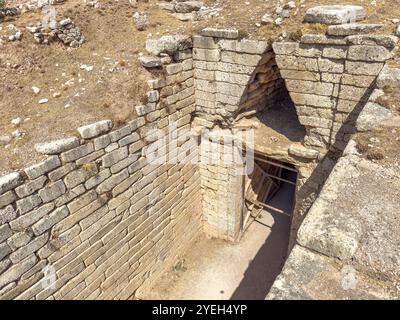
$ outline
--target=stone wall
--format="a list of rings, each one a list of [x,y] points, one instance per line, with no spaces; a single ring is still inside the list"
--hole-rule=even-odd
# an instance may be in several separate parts
[[[375,88],[375,81],[383,67],[386,60],[392,57],[398,37],[374,35],[355,35],[345,26],[332,26],[328,28],[328,35],[318,34],[311,34],[303,35],[300,42],[275,42],[273,46],[277,63],[296,108],[300,123],[306,127],[307,135],[304,141],[307,146],[324,152],[329,149],[343,150],[355,128],[356,119],[369,99]]]
[[[193,37],[193,50],[196,104],[196,117],[193,125],[206,128],[212,139],[201,139],[201,159],[200,170],[203,199],[203,215],[205,222],[205,232],[211,236],[231,240],[238,239],[242,225],[243,195],[243,173],[237,173],[243,165],[234,161],[230,162],[225,159],[239,152],[239,146],[223,144],[220,139],[227,136],[231,141],[238,140],[241,134],[233,129],[234,122],[245,116],[250,116],[263,109],[273,104],[280,95],[287,94],[285,86],[275,62],[274,53],[270,44],[264,41],[241,39],[238,30],[203,29],[202,33]]]
[[[239,113],[243,112],[249,114],[266,107],[269,103],[273,103],[273,99],[279,91],[284,90],[284,85],[275,62],[271,46],[265,41],[239,39],[239,31],[233,30],[204,29],[200,36],[194,36],[194,44],[193,53],[195,72],[196,106],[196,116],[211,122],[210,126],[217,124],[228,126],[236,119]]]
[[[110,131],[112,127],[111,121],[103,121],[77,129],[82,139],[71,138],[38,145],[37,150],[50,155],[42,162],[20,171],[9,174],[0,178],[0,299],[126,299],[135,295],[135,291],[146,287],[168,267],[202,229],[201,215],[202,207],[198,166],[188,161],[197,156],[196,151],[187,156],[187,149],[180,148],[185,142],[169,134],[169,126],[176,124],[175,132],[189,131],[191,116],[195,109],[191,52],[177,52],[175,63],[166,65],[166,79],[150,80],[146,105],[136,107],[137,118],[117,130]],[[54,275],[54,286],[47,285]],[[179,149],[169,149],[174,143]],[[176,159],[186,159],[182,163]],[[164,134],[164,139],[157,139]]]

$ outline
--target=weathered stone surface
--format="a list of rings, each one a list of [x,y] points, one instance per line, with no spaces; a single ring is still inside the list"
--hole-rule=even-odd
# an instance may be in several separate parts
[[[33,195],[28,197],[17,201],[16,204],[17,209],[19,213],[19,214],[23,214],[31,210],[36,207],[43,202],[42,201],[42,200],[37,193]]]
[[[345,64],[345,71],[348,73],[358,75],[370,75],[375,76],[379,74],[383,67],[383,63],[372,62],[370,63],[362,62],[350,61],[346,61]]]
[[[0,209],[0,225],[9,222],[14,219],[17,215],[13,207],[14,206],[9,205],[8,206],[2,209]]]
[[[68,138],[56,140],[50,142],[42,143],[35,144],[35,150],[40,153],[44,154],[49,155],[57,154],[71,149],[76,147],[79,146],[79,139],[75,137],[70,137],[72,138]]]
[[[12,234],[10,227],[6,224],[1,226],[0,227],[0,243],[4,241],[9,238]]]
[[[341,161],[331,174],[320,195],[311,208],[300,229],[298,235],[298,242],[303,246],[324,254],[344,260],[350,259],[355,253],[358,247],[362,232],[360,221],[345,212],[340,211],[332,212],[331,202],[336,200],[339,196],[336,192],[337,188],[333,188],[331,192],[329,187],[335,184],[341,185],[346,181],[357,176],[357,172],[355,168],[350,166],[348,170],[340,170],[348,162],[346,159]],[[318,230],[325,230],[324,234],[318,231]]]
[[[66,205],[55,210],[47,216],[47,215],[37,222],[32,226],[32,229],[35,235],[37,236],[42,234],[64,218],[68,216],[69,212],[68,207],[67,209]]]
[[[109,167],[120,161],[128,156],[128,148],[126,147],[122,147],[103,156],[101,162],[103,167]]]
[[[17,172],[14,172],[0,177],[0,195],[18,186],[23,183],[23,179],[21,175]]]
[[[398,38],[394,36],[378,35],[354,35],[346,37],[346,41],[348,45],[370,45],[374,46],[375,45],[382,46],[391,50],[395,48],[398,42]]]
[[[103,120],[98,122],[80,127],[77,129],[82,138],[87,139],[93,138],[103,133],[105,133],[111,130],[113,126],[113,125],[111,120]]]
[[[0,195],[0,208],[2,208],[16,200],[16,196],[14,192],[13,191],[9,191],[2,195]]]
[[[329,96],[332,94],[333,90],[333,84],[329,83],[315,82],[309,81],[291,80],[287,80],[286,83],[288,90],[299,93],[303,93],[307,94],[310,93],[314,93],[318,95]]]
[[[297,245],[293,249],[281,273],[276,279],[266,298],[268,300],[328,300],[332,299],[345,300],[356,300],[360,299],[371,300],[375,300],[396,299],[395,294],[391,294],[386,288],[386,283],[369,277],[369,276],[361,273],[350,265],[341,263],[334,259],[317,253]]]
[[[368,131],[372,130],[381,126],[383,121],[390,119],[393,115],[391,111],[375,103],[369,102],[364,107],[357,119],[356,126],[357,130],[362,132],[364,131]]]
[[[336,37],[332,37],[322,34],[303,34],[301,38],[301,43],[308,44],[314,44],[335,45],[346,45],[347,43],[346,39]]]
[[[26,228],[30,226],[41,218],[55,208],[53,203],[49,203],[49,204],[44,205],[30,212],[25,214],[10,222],[10,225],[13,230],[22,231]]]
[[[77,167],[75,163],[67,163],[67,164],[55,170],[48,173],[48,178],[49,176],[50,181],[54,182],[61,179],[62,178]]]
[[[32,194],[36,191],[42,188],[47,180],[48,179],[44,176],[40,176],[40,177],[32,181],[30,181],[16,188],[15,191],[20,198],[23,198]]]
[[[10,237],[7,241],[7,242],[11,249],[15,251],[17,249],[27,244],[31,240],[32,236],[32,232],[26,231],[21,231],[23,232],[16,233]]]
[[[218,49],[219,47],[217,43],[215,43],[213,38],[211,37],[205,37],[197,35],[194,35],[193,38],[193,45],[195,48],[214,49]]]
[[[82,183],[84,183],[88,179],[93,176],[98,172],[97,166],[94,164],[90,165],[87,165],[77,170],[71,172],[67,175],[65,176],[64,181],[65,184],[68,189],[71,189]]]
[[[148,68],[157,68],[162,66],[162,62],[160,58],[147,56],[143,56],[138,58],[143,67]]]
[[[197,11],[205,4],[201,1],[185,1],[181,2],[177,2],[174,7],[175,11],[178,13],[189,13],[193,11]]]
[[[288,150],[288,153],[291,155],[296,156],[301,158],[310,159],[316,159],[318,156],[319,152],[315,150],[303,147],[304,146],[295,145],[291,145]]]
[[[339,24],[352,23],[364,19],[366,16],[366,12],[364,8],[360,6],[348,5],[327,5],[325,6],[319,6],[313,7],[307,10],[304,20],[307,22],[319,23],[331,25],[334,24]]]
[[[23,274],[35,265],[37,261],[37,259],[35,255],[31,255],[31,256],[27,258],[19,263],[12,266],[8,269],[2,274],[0,276],[0,288],[20,278],[21,275]]]
[[[235,40],[227,40],[223,39],[219,41],[218,42],[218,46],[223,50],[233,51],[238,52],[253,54],[262,54],[264,53],[271,48],[271,45],[266,41],[259,41],[253,40],[243,39],[239,41]]]
[[[69,162],[74,161],[85,156],[94,151],[94,148],[93,143],[87,143],[80,146],[65,152],[61,154],[61,158],[63,162]]]
[[[327,32],[328,35],[337,36],[344,36],[360,34],[364,34],[376,31],[382,28],[384,26],[381,24],[368,24],[348,23],[350,24],[345,24],[339,25],[329,26]]]
[[[356,61],[379,62],[383,62],[392,57],[392,53],[382,46],[355,45],[349,47],[347,59]]]
[[[49,235],[48,234],[44,234],[40,236],[35,238],[30,242],[26,245],[22,247],[10,254],[10,259],[14,264],[19,262],[30,255],[31,254],[35,252],[45,245],[49,237]]]
[[[101,194],[110,191],[117,185],[124,180],[129,176],[128,170],[126,169],[117,174],[112,175],[111,177],[107,179],[103,182],[96,188],[96,193]]]
[[[48,185],[44,188],[39,191],[39,195],[41,199],[42,199],[44,203],[49,202],[59,197],[65,193],[66,192],[66,188],[64,183],[62,182],[64,181],[59,180],[59,181],[52,183]]]
[[[216,62],[220,61],[220,51],[217,49],[208,49],[194,48],[193,51],[193,59],[196,60],[200,60]]]
[[[150,53],[156,56],[160,55],[162,53],[166,53],[172,56],[176,51],[180,50],[184,50],[188,49],[192,47],[192,40],[189,36],[183,35],[167,35],[157,39],[146,39],[146,50]]]
[[[390,68],[390,67],[386,65],[382,70],[379,75],[377,79],[377,87],[380,88],[400,88],[400,69],[398,68]]]
[[[239,31],[235,29],[222,29],[210,28],[206,28],[201,31],[201,35],[207,37],[223,38],[228,39],[235,39],[239,38]]]
[[[52,156],[40,163],[32,166],[24,170],[28,177],[32,180],[60,166],[62,164],[57,156]]]

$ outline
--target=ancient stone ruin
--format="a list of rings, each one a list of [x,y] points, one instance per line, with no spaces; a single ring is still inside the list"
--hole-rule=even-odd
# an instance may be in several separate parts
[[[75,136],[35,145],[36,151],[46,156],[44,161],[0,177],[0,299],[140,299],[177,260],[192,247],[195,239],[205,233],[210,239],[239,243],[251,223],[262,219],[262,210],[267,209],[289,217],[290,226],[286,233],[288,258],[264,299],[294,299],[399,298],[399,205],[400,182],[399,171],[364,158],[356,147],[356,135],[372,131],[397,117],[379,102],[390,87],[399,87],[399,71],[390,64],[396,54],[398,39],[395,35],[380,33],[381,25],[361,23],[367,12],[360,6],[330,6],[313,8],[306,14],[305,21],[327,24],[324,32],[303,34],[297,39],[247,39],[239,30],[208,27],[191,36],[173,35],[147,39],[147,53],[138,58],[145,69],[158,72],[156,79],[147,81],[148,90],[142,105],[135,106],[136,117],[121,125],[105,120],[79,127]],[[286,182],[293,190],[288,211],[275,207],[270,201]],[[166,3],[177,13],[187,14],[201,10],[201,1]],[[82,41],[59,31],[55,35],[72,47],[83,45]],[[55,274],[55,284],[47,287],[43,284],[48,274]],[[71,27],[71,20],[59,24]]]

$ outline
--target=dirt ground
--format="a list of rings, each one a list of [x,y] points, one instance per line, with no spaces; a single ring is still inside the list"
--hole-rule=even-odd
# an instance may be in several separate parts
[[[289,236],[290,218],[279,213],[263,210],[253,222],[249,225],[238,243],[231,243],[216,239],[208,239],[204,236],[198,239],[187,253],[183,255],[169,271],[163,274],[148,292],[143,293],[140,299],[186,299],[203,300],[207,299],[226,300],[230,299],[247,300],[264,300],[276,277],[280,272],[287,255]],[[282,187],[268,203],[287,212],[291,212],[293,203],[294,187],[284,182]]]
[[[244,35],[250,38],[267,39],[275,38],[283,33],[296,36],[306,31],[321,31],[321,26],[301,23],[305,12],[308,8],[317,4],[330,4],[332,0],[318,0],[296,1],[297,7],[281,26],[256,26],[264,14],[273,12],[279,3],[283,4],[287,2],[275,0],[266,1],[260,0],[239,1],[235,0],[204,0],[205,5],[221,8],[219,15],[204,21],[190,22],[182,22],[159,8],[156,0],[140,1],[137,6],[132,6],[128,0],[100,0],[101,7],[96,9],[79,0],[68,0],[63,3],[55,6],[59,18],[71,17],[87,39],[81,48],[71,49],[57,42],[46,45],[40,45],[35,43],[32,35],[24,27],[30,22],[40,22],[43,16],[41,11],[23,13],[19,16],[0,21],[0,26],[5,30],[7,25],[12,23],[24,33],[21,41],[7,42],[0,46],[0,135],[10,134],[17,129],[10,121],[21,116],[23,121],[18,127],[24,135],[7,146],[0,146],[0,175],[36,162],[41,156],[32,150],[35,143],[74,134],[78,126],[106,118],[113,119],[118,125],[134,117],[133,107],[142,100],[146,89],[144,81],[154,76],[140,66],[137,59],[139,54],[144,51],[146,37],[158,37],[164,34],[179,33],[194,33],[207,26],[234,27],[242,30]],[[395,25],[389,20],[400,16],[400,10],[396,0],[381,1],[374,7],[363,1],[350,1],[355,4],[361,4],[367,7],[369,13],[368,22],[386,22],[388,32],[394,32]],[[147,13],[151,25],[144,31],[136,31],[131,14],[137,11]],[[87,71],[80,68],[83,64],[93,66],[93,70]],[[32,90],[32,85],[41,89],[40,93],[35,95]],[[38,101],[45,98],[49,100],[47,104],[39,104]],[[9,7],[14,4],[10,0]]]

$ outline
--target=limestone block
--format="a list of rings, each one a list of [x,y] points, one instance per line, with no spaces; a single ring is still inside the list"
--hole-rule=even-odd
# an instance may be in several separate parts
[[[16,196],[14,192],[13,191],[9,191],[0,196],[0,208],[2,208],[8,205],[16,200]]]
[[[14,209],[13,206],[9,205],[2,209],[0,209],[0,225],[2,225],[9,222],[15,218],[16,218],[17,214]]]
[[[383,62],[392,57],[392,53],[384,47],[380,46],[359,45],[355,45],[349,47],[347,59],[355,61],[381,62]]]
[[[31,240],[32,236],[32,232],[28,231],[22,231],[24,232],[20,232],[16,233],[10,237],[7,241],[8,244],[13,251],[27,244]]]
[[[23,214],[31,210],[39,205],[42,201],[39,195],[35,194],[34,195],[27,197],[17,201],[16,204],[19,214]]]
[[[94,146],[94,150],[97,150],[102,149],[108,146],[111,142],[110,136],[108,135],[103,135],[99,137],[94,139],[93,142]]]
[[[51,141],[50,142],[42,143],[35,144],[35,150],[40,153],[42,154],[49,155],[57,154],[71,149],[76,147],[79,146],[79,139],[75,137],[70,137],[72,138],[68,138]]]
[[[184,35],[167,35],[157,39],[146,39],[146,50],[151,53],[157,56],[163,53],[167,54],[172,55],[177,51],[189,49],[192,47],[192,41],[190,36]]]
[[[222,72],[220,71],[216,71],[215,74],[215,80],[225,82],[242,85],[246,85],[248,84],[250,80],[250,76],[246,75],[235,74]]]
[[[170,64],[166,66],[166,70],[168,75],[172,75],[177,74],[183,70],[182,63],[176,63],[174,64]]]
[[[196,60],[201,60],[211,62],[216,62],[220,61],[220,51],[217,49],[206,49],[194,48],[193,51],[193,59]]]
[[[60,166],[61,166],[61,162],[57,156],[52,156],[40,163],[27,168],[24,170],[28,177],[32,180]]]
[[[98,170],[96,165],[95,164],[91,164],[77,170],[71,172],[65,176],[64,181],[65,184],[68,189],[72,189],[78,185],[86,181],[91,177],[97,174]]]
[[[328,96],[332,95],[333,89],[333,84],[329,83],[317,82],[308,81],[296,80],[286,80],[286,84],[289,91],[297,92],[298,93],[306,93],[308,94],[313,93],[319,95]]]
[[[359,6],[351,5],[326,5],[324,6],[319,6],[313,7],[307,10],[304,19],[306,22],[319,23],[331,25],[351,23],[362,20],[366,17],[366,11],[363,7]]]
[[[13,172],[6,175],[0,177],[0,195],[22,184],[23,183],[23,179],[19,172]]]
[[[52,171],[48,174],[50,181],[54,182],[61,179],[62,178],[77,167],[75,163],[67,163],[67,164],[59,168]]]
[[[44,203],[49,202],[59,197],[66,192],[66,187],[62,180],[50,184],[44,188],[39,191],[39,195],[41,199],[42,199]]]
[[[314,44],[333,45],[347,45],[347,40],[343,38],[333,37],[322,34],[303,34],[301,38],[301,43],[308,44]]]
[[[13,230],[22,231],[33,224],[52,210],[54,209],[54,205],[53,203],[49,203],[42,206],[25,214],[10,222],[10,225]]]
[[[94,151],[93,143],[87,143],[83,145],[65,152],[61,154],[61,160],[64,162],[69,162],[74,161],[85,156]]]
[[[162,66],[162,62],[160,58],[156,57],[146,56],[142,56],[138,58],[142,66],[146,68],[158,68]]]
[[[23,198],[32,194],[36,191],[42,188],[47,180],[48,179],[44,176],[40,176],[40,177],[28,182],[23,185],[16,188],[15,191],[20,198]]]
[[[247,66],[257,66],[261,60],[261,56],[258,55],[242,54],[234,52],[227,51],[223,51],[221,54],[221,61],[224,62],[236,64],[239,64]]]
[[[357,130],[361,132],[368,131],[372,130],[381,126],[383,121],[390,119],[393,115],[391,111],[383,107],[378,104],[369,102],[364,107],[357,119],[356,126]]]
[[[300,80],[319,81],[321,80],[320,74],[315,72],[307,71],[287,70],[280,70],[280,75],[281,73],[282,78],[287,79]]]
[[[348,45],[361,45],[382,46],[391,50],[395,48],[398,42],[398,38],[394,36],[380,35],[355,35],[353,36],[348,36],[346,37],[346,41]]]
[[[32,255],[27,258],[19,263],[12,266],[3,273],[0,276],[0,288],[20,278],[22,274],[23,274],[33,267],[36,263],[37,259],[35,255]]]
[[[10,255],[10,260],[15,264],[19,262],[30,255],[38,250],[45,245],[48,240],[49,236],[48,234],[44,234],[40,236],[35,238],[30,242],[26,245],[18,249],[12,253]]]
[[[356,75],[343,74],[342,77],[342,84],[346,85],[350,85],[358,87],[363,87],[367,88],[372,87],[370,86],[374,84],[375,77],[374,76],[370,76]]]
[[[266,41],[262,41],[243,39],[239,41],[237,40],[227,40],[223,39],[219,41],[218,42],[218,46],[223,50],[239,52],[243,53],[256,54],[262,54],[266,52],[267,50],[271,49],[271,45]]]
[[[318,61],[319,70],[320,72],[339,73],[343,73],[344,69],[344,62],[340,60],[336,60],[321,58],[319,58]]]
[[[288,154],[307,159],[316,159],[318,156],[319,152],[316,150],[311,149],[298,145],[291,145],[288,150]]]
[[[96,188],[96,193],[101,194],[110,191],[117,185],[127,178],[129,176],[128,169],[126,169],[117,174],[112,175],[111,177],[107,179],[103,182]]]
[[[310,71],[317,72],[319,71],[318,66],[317,59],[313,58],[309,58],[290,56],[281,55],[277,55],[275,59],[280,70],[281,69],[295,70],[302,71]]]
[[[377,87],[382,89],[386,87],[389,88],[399,88],[400,86],[400,69],[398,68],[390,68],[390,67],[386,65],[382,70],[377,79]]]
[[[197,35],[196,35],[194,36],[193,37],[193,46],[194,48],[213,49],[217,49],[219,48],[218,44],[215,43],[213,38],[211,37],[205,37]]]
[[[368,88],[363,88],[347,85],[341,85],[340,88],[339,98],[342,99],[357,101],[364,101],[368,100]]]
[[[152,103],[148,103],[150,104],[136,106],[135,109],[138,116],[142,116],[147,114],[153,111],[155,111],[156,107],[156,104]]]
[[[362,62],[350,61],[346,61],[345,64],[345,69],[346,73],[358,75],[368,75],[375,76],[379,74],[382,69],[384,64],[383,63],[375,62]]]
[[[77,129],[79,133],[83,139],[88,139],[93,138],[100,135],[100,134],[105,133],[111,130],[113,125],[111,120],[103,120],[98,122],[80,127]]]
[[[327,32],[328,35],[337,36],[344,36],[360,34],[364,34],[373,32],[383,28],[383,24],[365,24],[351,23],[347,23],[349,24],[345,24],[330,26],[328,27]]]
[[[322,55],[324,58],[341,59],[345,59],[347,56],[347,47],[343,46],[330,46],[328,47],[324,47]]]
[[[239,38],[239,31],[234,29],[222,29],[210,28],[206,28],[201,31],[201,35],[207,37],[223,38],[228,39],[235,39]]]

